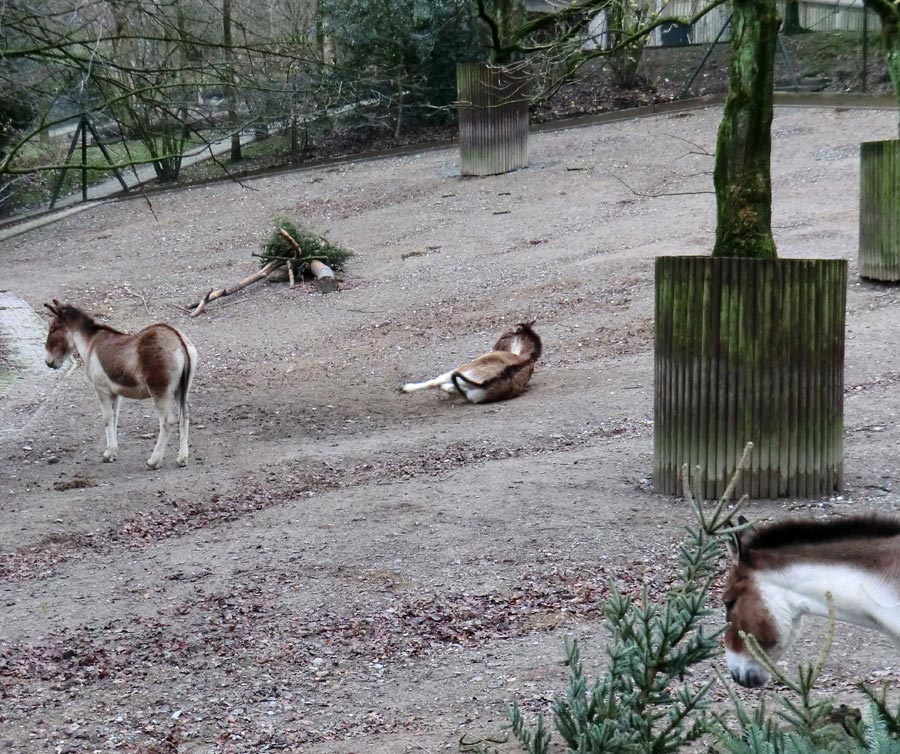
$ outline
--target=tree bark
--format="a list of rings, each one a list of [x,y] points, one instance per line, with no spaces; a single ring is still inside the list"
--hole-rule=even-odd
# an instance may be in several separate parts
[[[775,0],[734,0],[732,22],[732,58],[729,91],[718,133],[714,179],[717,202],[717,230],[713,256],[728,257],[776,258],[777,254],[771,228],[771,177],[770,172],[774,63],[779,22]]]

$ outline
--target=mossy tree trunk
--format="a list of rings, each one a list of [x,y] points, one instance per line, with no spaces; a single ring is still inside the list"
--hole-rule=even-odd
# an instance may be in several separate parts
[[[775,258],[777,254],[771,230],[771,184],[770,167],[774,64],[779,21],[774,0],[734,0],[732,22],[732,57],[729,90],[718,134],[714,179],[717,201],[717,230],[713,257],[731,257]]]
[[[879,16],[881,24],[884,53],[886,67],[893,85],[896,99],[900,104],[900,5],[894,0],[864,0],[865,7],[872,10]]]

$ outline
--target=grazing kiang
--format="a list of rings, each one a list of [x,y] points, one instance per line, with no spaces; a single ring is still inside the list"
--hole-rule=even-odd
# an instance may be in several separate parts
[[[439,388],[449,393],[464,396],[470,403],[483,403],[514,398],[523,393],[533,373],[536,361],[540,358],[542,350],[541,339],[533,329],[533,322],[520,323],[499,337],[492,350],[465,364],[424,382],[404,384],[401,389],[408,393],[431,388]]]
[[[157,469],[163,460],[170,433],[178,422],[180,443],[177,459],[179,465],[186,465],[189,454],[188,438],[189,426],[188,396],[198,361],[197,350],[184,333],[165,323],[154,324],[132,335],[121,332],[97,322],[90,316],[76,307],[62,304],[54,298],[52,304],[43,304],[53,315],[46,343],[46,364],[57,370],[77,351],[84,363],[85,370],[99,398],[106,431],[106,447],[102,459],[107,462],[115,461],[117,454],[117,424],[121,398],[153,399],[159,418],[159,435],[153,451],[146,463],[150,468]]]
[[[850,517],[820,522],[790,520],[744,531],[734,539],[731,550],[732,560],[723,595],[728,624],[724,637],[727,663],[733,679],[743,686],[756,687],[768,682],[769,674],[751,654],[742,635],[753,635],[766,656],[774,662],[790,648],[798,634],[801,617],[806,614],[828,617],[830,601],[836,619],[883,632],[900,648],[900,520],[881,517]]]

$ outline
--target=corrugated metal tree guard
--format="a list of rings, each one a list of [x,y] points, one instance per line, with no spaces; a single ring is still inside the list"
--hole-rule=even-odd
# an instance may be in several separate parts
[[[860,157],[860,215],[859,238],[859,273],[861,277],[882,281],[900,282],[900,140],[889,140],[862,143]]]
[[[723,493],[747,440],[756,444],[736,494],[749,493],[753,498],[816,497],[834,493],[842,487],[843,449],[842,445],[844,336],[847,261],[693,257],[659,257],[656,262],[656,395],[654,441],[654,481],[659,492],[681,495],[681,465],[700,466],[703,496],[714,499]]]
[[[528,166],[529,99],[526,71],[523,65],[502,66],[479,63],[465,63],[458,66],[457,70],[461,171],[463,176],[481,176],[505,173]]]

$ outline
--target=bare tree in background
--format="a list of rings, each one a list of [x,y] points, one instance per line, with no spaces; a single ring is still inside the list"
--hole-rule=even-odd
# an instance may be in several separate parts
[[[528,57],[540,82],[535,94],[538,99],[549,97],[565,84],[571,82],[584,65],[593,60],[605,60],[623,85],[633,85],[644,46],[649,36],[656,28],[673,23],[692,25],[729,0],[700,0],[692,5],[696,8],[689,16],[678,16],[654,10],[652,4],[646,0],[557,0],[552,12],[530,18],[508,34],[498,55],[502,57]],[[602,19],[602,34],[592,37],[589,31],[592,20]]]
[[[150,3],[137,0],[53,0],[49,2],[27,1],[0,5],[0,88],[9,92],[17,81],[26,88],[34,117],[27,126],[7,134],[6,150],[0,157],[0,175],[12,176],[59,169],[61,157],[51,153],[39,164],[23,161],[23,150],[39,134],[57,130],[82,112],[111,117],[123,134],[140,143],[144,152],[131,154],[117,166],[121,167],[151,162],[160,180],[176,178],[188,140],[199,150],[206,140],[237,132],[256,117],[249,103],[277,101],[285,86],[284,75],[272,79],[273,72],[314,68],[319,64],[311,53],[311,35],[298,33],[288,24],[280,24],[280,16],[297,17],[312,0],[270,0],[261,4],[245,0],[240,24],[235,11],[241,0],[223,0],[223,7],[200,0],[160,0]],[[226,91],[234,92],[231,121],[223,122],[217,109]],[[267,92],[265,97],[253,97],[252,92]]]

